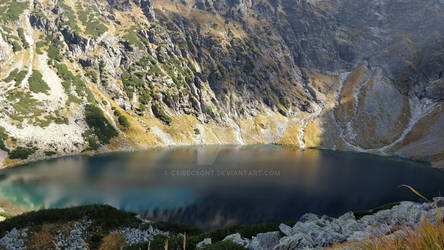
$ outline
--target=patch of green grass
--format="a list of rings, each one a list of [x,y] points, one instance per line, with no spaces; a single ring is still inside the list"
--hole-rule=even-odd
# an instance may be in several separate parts
[[[96,71],[92,70],[89,71],[84,75],[91,79],[92,82],[97,83],[98,81],[98,75]]]
[[[1,212],[0,210],[0,216],[7,218],[15,217],[14,216],[14,214],[6,212]]]
[[[83,8],[82,3],[80,1],[76,3],[76,9],[78,17],[84,26],[86,27],[89,14],[88,8]]]
[[[367,215],[371,215],[383,210],[387,210],[392,208],[400,204],[400,202],[392,202],[394,203],[385,204],[380,206],[373,209],[367,210],[360,210],[353,212],[356,219],[360,219],[365,216]]]
[[[25,49],[29,48],[29,44],[26,39],[25,37],[23,28],[18,28],[17,30],[19,38],[21,39],[23,46]]]
[[[68,68],[65,64],[61,64],[55,63],[54,67],[57,69],[57,73],[59,77],[63,80],[62,85],[64,88],[65,92],[68,96],[67,106],[72,102],[81,103],[80,98],[85,97],[89,103],[95,103],[94,95],[93,94],[83,81],[79,75],[74,75]],[[72,86],[74,89],[79,98],[76,97],[72,95]]]
[[[64,0],[59,0],[57,3],[58,7],[62,9],[64,18],[62,24],[65,25],[69,26],[72,30],[79,33],[81,32],[80,28],[77,24],[77,18],[73,9],[69,6],[65,4]]]
[[[16,41],[12,41],[13,52],[18,52],[22,50],[22,48],[20,44]]]
[[[86,25],[86,28],[85,33],[95,38],[99,37],[100,36],[105,33],[108,29],[102,22],[93,16],[91,15]]]
[[[42,41],[38,41],[36,44],[36,50],[37,54],[42,55],[43,53],[43,51],[41,49],[46,46],[47,46],[46,42]]]
[[[15,80],[15,86],[19,86],[25,77],[26,77],[27,71],[24,70],[19,72],[18,69],[14,69],[9,73],[8,77],[3,80],[6,82],[12,82],[10,81]]]
[[[84,138],[88,143],[88,147],[86,150],[86,151],[90,151],[90,150],[94,151],[98,149],[100,146],[100,145],[97,141],[97,140],[96,136],[94,132],[90,130],[86,130],[82,135]]]
[[[44,112],[41,110],[42,104],[41,102],[33,98],[29,92],[26,92],[14,90],[7,91],[7,100],[11,102],[15,112],[10,113],[9,116],[13,119],[18,121],[22,121],[26,118],[33,118],[41,115]]]
[[[52,156],[56,154],[56,152],[52,151],[45,151],[44,154],[49,157],[50,156]]]
[[[22,82],[25,77],[26,77],[27,73],[27,71],[23,70],[19,72],[15,77],[15,86],[19,86]]]
[[[9,158],[12,159],[22,159],[22,160],[26,159],[31,155],[38,149],[34,147],[23,147],[19,146],[9,154]]]
[[[18,73],[18,69],[16,68],[10,72],[7,78],[4,79],[5,82],[10,82],[15,79],[15,78]]]
[[[49,58],[59,62],[61,62],[63,58],[62,54],[60,53],[62,45],[62,42],[55,37],[51,36],[47,36],[46,38],[47,40],[47,44],[49,44],[47,52]]]
[[[153,104],[151,108],[153,113],[158,119],[162,121],[168,125],[170,125],[170,124],[172,121],[171,117],[168,116],[163,109],[159,104],[155,103],[156,104]]]
[[[99,139],[103,143],[108,144],[111,138],[115,137],[119,134],[117,132],[104,116],[104,114],[102,110],[96,106],[89,104],[85,105],[85,121],[89,127]]]
[[[4,151],[9,153],[9,149],[6,146],[4,142],[5,141],[8,139],[8,135],[5,128],[1,126],[0,127],[0,149]]]
[[[42,74],[37,70],[32,70],[32,73],[28,81],[30,90],[35,93],[43,93],[48,94],[48,92],[50,89],[48,85],[42,78]]]
[[[123,37],[128,43],[139,48],[140,49],[144,49],[144,45],[148,44],[149,42],[143,37],[139,34],[136,31],[141,29],[136,26],[132,26]]]
[[[0,13],[0,19],[5,22],[11,22],[16,21],[18,20],[20,15],[24,12],[24,10],[28,8],[29,5],[27,1],[21,2],[15,1],[17,0],[14,0],[10,1],[2,1],[2,3],[6,3],[6,5],[1,6],[4,7]]]
[[[149,75],[162,76],[164,75],[160,68],[156,65],[151,65],[149,71],[146,73]]]

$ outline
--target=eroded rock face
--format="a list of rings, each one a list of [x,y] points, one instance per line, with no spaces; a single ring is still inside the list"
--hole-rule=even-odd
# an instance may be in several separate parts
[[[172,0],[133,0],[83,1],[77,4],[35,0],[32,6],[26,6],[16,20],[1,27],[0,54],[1,96],[20,91],[13,80],[4,81],[13,70],[25,70],[34,61],[43,67],[32,66],[33,70],[50,69],[61,79],[60,64],[67,65],[69,71],[79,78],[70,87],[64,79],[50,80],[48,96],[38,96],[40,115],[17,115],[14,98],[0,98],[0,124],[18,143],[6,143],[9,151],[31,144],[42,145],[28,159],[11,161],[7,158],[0,164],[9,166],[48,157],[44,152],[53,152],[57,155],[74,154],[87,150],[102,152],[111,150],[144,148],[154,145],[222,143],[279,143],[305,147],[316,147],[398,155],[431,162],[436,166],[443,166],[444,156],[442,150],[442,119],[444,51],[442,31],[444,2],[431,0],[379,1],[349,0],[319,1],[297,0],[180,1]],[[115,141],[89,148],[92,137],[86,138],[89,130],[82,112],[87,104],[98,105],[119,134]],[[85,139],[67,145],[54,137],[55,131],[74,130],[69,133]],[[127,113],[133,126],[128,129],[120,125],[114,109]],[[32,72],[28,70],[21,87],[26,92],[30,91],[27,82]],[[42,122],[40,117],[56,117],[57,123],[50,119]],[[63,105],[53,106],[58,100],[70,100]],[[66,116],[67,124],[61,123],[62,115]],[[23,28],[24,41],[18,33]],[[78,105],[69,105],[74,99]]]

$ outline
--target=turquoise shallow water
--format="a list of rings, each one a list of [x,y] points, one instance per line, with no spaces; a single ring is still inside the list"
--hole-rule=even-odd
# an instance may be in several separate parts
[[[82,156],[68,157],[34,163],[28,165],[0,171],[0,198],[32,209],[55,207],[65,207],[96,203],[106,203],[125,210],[138,212],[154,220],[181,222],[198,226],[204,229],[212,229],[234,224],[246,224],[264,222],[275,222],[298,219],[303,213],[310,212],[335,216],[351,210],[368,209],[390,202],[402,200],[418,200],[408,189],[398,188],[402,184],[411,185],[430,198],[444,193],[444,173],[425,164],[401,159],[354,153],[310,149],[306,150],[270,145],[251,146],[198,146],[159,148],[143,152],[106,154],[97,156]]]

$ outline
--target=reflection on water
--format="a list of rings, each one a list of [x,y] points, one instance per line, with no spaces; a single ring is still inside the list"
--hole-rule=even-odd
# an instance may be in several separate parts
[[[70,157],[40,162],[20,167],[0,171],[0,191],[1,199],[5,199],[17,205],[33,209],[44,207],[64,207],[95,203],[106,203],[125,210],[138,212],[151,219],[180,222],[196,225],[204,229],[211,229],[238,223],[251,223],[292,220],[307,212],[312,212],[334,216],[351,210],[366,209],[397,200],[411,200],[417,198],[408,191],[397,187],[402,184],[412,185],[430,198],[444,191],[444,173],[423,164],[397,159],[386,158],[363,154],[315,150],[300,150],[295,148],[268,145],[256,146],[201,146],[158,148],[144,152],[110,154],[91,157],[82,156]]]

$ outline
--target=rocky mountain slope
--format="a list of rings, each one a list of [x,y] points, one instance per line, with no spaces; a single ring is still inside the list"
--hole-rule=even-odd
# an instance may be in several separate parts
[[[305,147],[316,147],[394,155],[427,161],[438,167],[444,167],[444,80],[441,73],[444,68],[444,15],[444,1],[440,0],[197,0],[112,0],[103,1],[82,0],[0,0],[0,165],[4,167],[62,155],[140,149],[156,145],[281,143]]]

